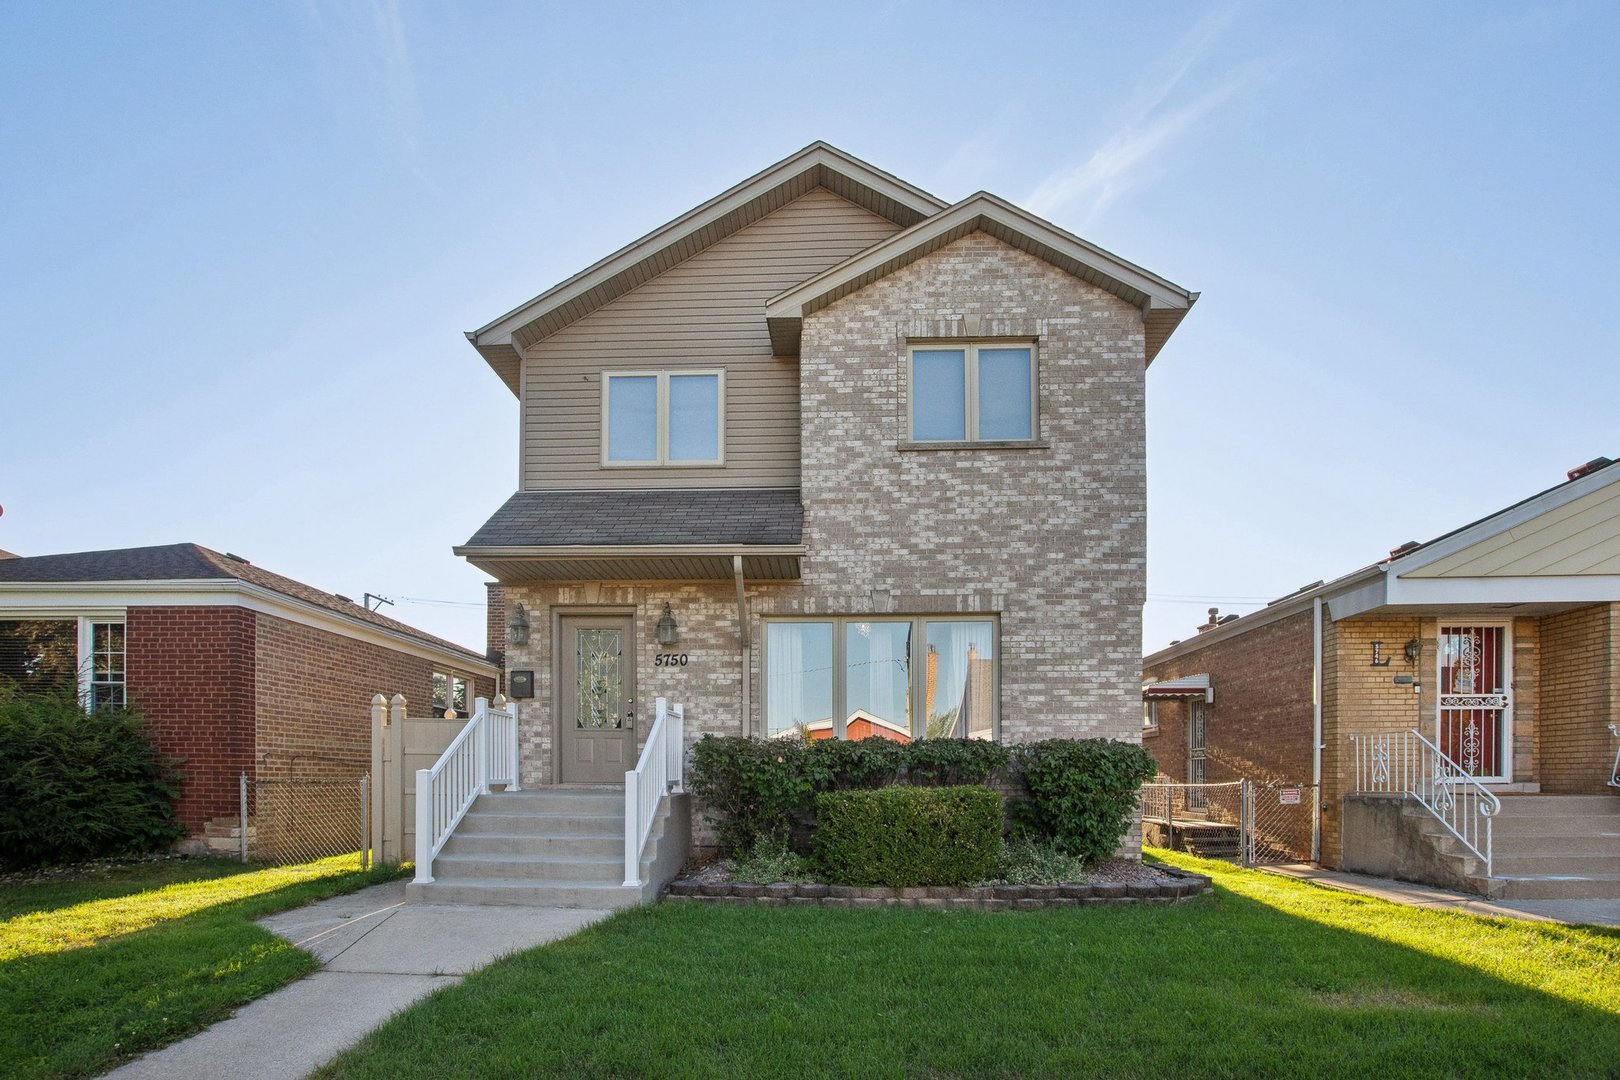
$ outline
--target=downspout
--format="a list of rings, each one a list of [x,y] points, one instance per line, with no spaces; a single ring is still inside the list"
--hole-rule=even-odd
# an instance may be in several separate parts
[[[1318,596],[1313,599],[1312,649],[1313,655],[1312,694],[1313,704],[1312,749],[1312,777],[1313,793],[1311,858],[1313,863],[1320,863],[1321,845],[1323,719],[1323,600]]]
[[[751,636],[746,603],[742,555],[733,555],[733,566],[739,627],[739,643],[741,686],[741,732],[745,735],[751,734]]]

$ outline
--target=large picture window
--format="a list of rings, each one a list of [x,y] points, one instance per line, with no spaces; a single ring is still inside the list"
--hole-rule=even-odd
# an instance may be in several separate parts
[[[771,619],[766,622],[765,661],[765,734],[774,737],[797,735],[810,739],[883,737],[897,742],[948,737],[995,739],[997,732],[997,626],[994,618],[865,616],[818,619]]]
[[[915,345],[909,350],[909,439],[915,443],[1026,442],[1036,439],[1037,396],[1035,346],[1031,343],[985,343]]]
[[[603,373],[602,462],[608,466],[698,466],[723,464],[724,394],[723,371],[660,371]]]

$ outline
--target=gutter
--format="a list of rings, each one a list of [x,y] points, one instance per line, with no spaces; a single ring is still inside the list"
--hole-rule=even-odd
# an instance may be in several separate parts
[[[1313,654],[1312,696],[1313,706],[1312,747],[1312,774],[1313,796],[1311,857],[1313,863],[1320,864],[1321,851],[1322,771],[1323,727],[1323,598],[1319,595],[1313,598],[1312,648]]]

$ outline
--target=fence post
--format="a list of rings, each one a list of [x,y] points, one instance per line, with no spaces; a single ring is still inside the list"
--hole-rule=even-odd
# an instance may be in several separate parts
[[[371,758],[369,796],[365,807],[367,824],[365,846],[377,861],[382,862],[383,847],[381,833],[385,804],[392,791],[388,783],[387,758],[385,742],[389,733],[387,699],[379,692],[373,696],[370,703],[371,727]]]
[[[1240,818],[1241,824],[1240,833],[1241,849],[1240,864],[1247,869],[1253,865],[1253,846],[1254,812],[1253,794],[1251,781],[1245,776],[1240,783]]]
[[[474,708],[474,718],[479,720],[475,735],[478,744],[474,747],[475,765],[475,787],[478,794],[489,794],[490,755],[494,747],[488,733],[491,722],[489,715],[489,703],[487,699],[480,697],[475,699]]]
[[[1172,785],[1166,792],[1166,825],[1167,831],[1166,844],[1170,851],[1177,850],[1175,841],[1174,808],[1175,789]]]
[[[362,871],[370,869],[370,783],[370,774],[361,776],[360,787],[360,854]]]
[[[432,769],[421,769],[416,771],[415,811],[415,883],[430,883],[434,880],[431,873],[433,834],[433,816]]]
[[[639,868],[639,778],[637,772],[633,769],[626,772],[625,781],[625,823],[624,854],[625,874],[624,887],[640,887]]]
[[[248,837],[249,823],[249,815],[248,802],[249,795],[247,774],[244,770],[239,777],[239,806],[240,810],[239,825],[239,861],[246,864],[249,860],[249,841]]]
[[[411,854],[404,850],[404,839],[406,775],[403,748],[406,719],[407,699],[397,692],[389,701],[388,718],[385,739],[385,778],[386,800],[382,807],[380,862],[397,866]]]

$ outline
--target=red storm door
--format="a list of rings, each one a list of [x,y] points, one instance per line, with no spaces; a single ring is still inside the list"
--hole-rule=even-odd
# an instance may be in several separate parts
[[[1438,655],[1438,742],[1442,751],[1472,777],[1511,780],[1510,685],[1511,657],[1507,628],[1501,625],[1441,626],[1439,630]]]

